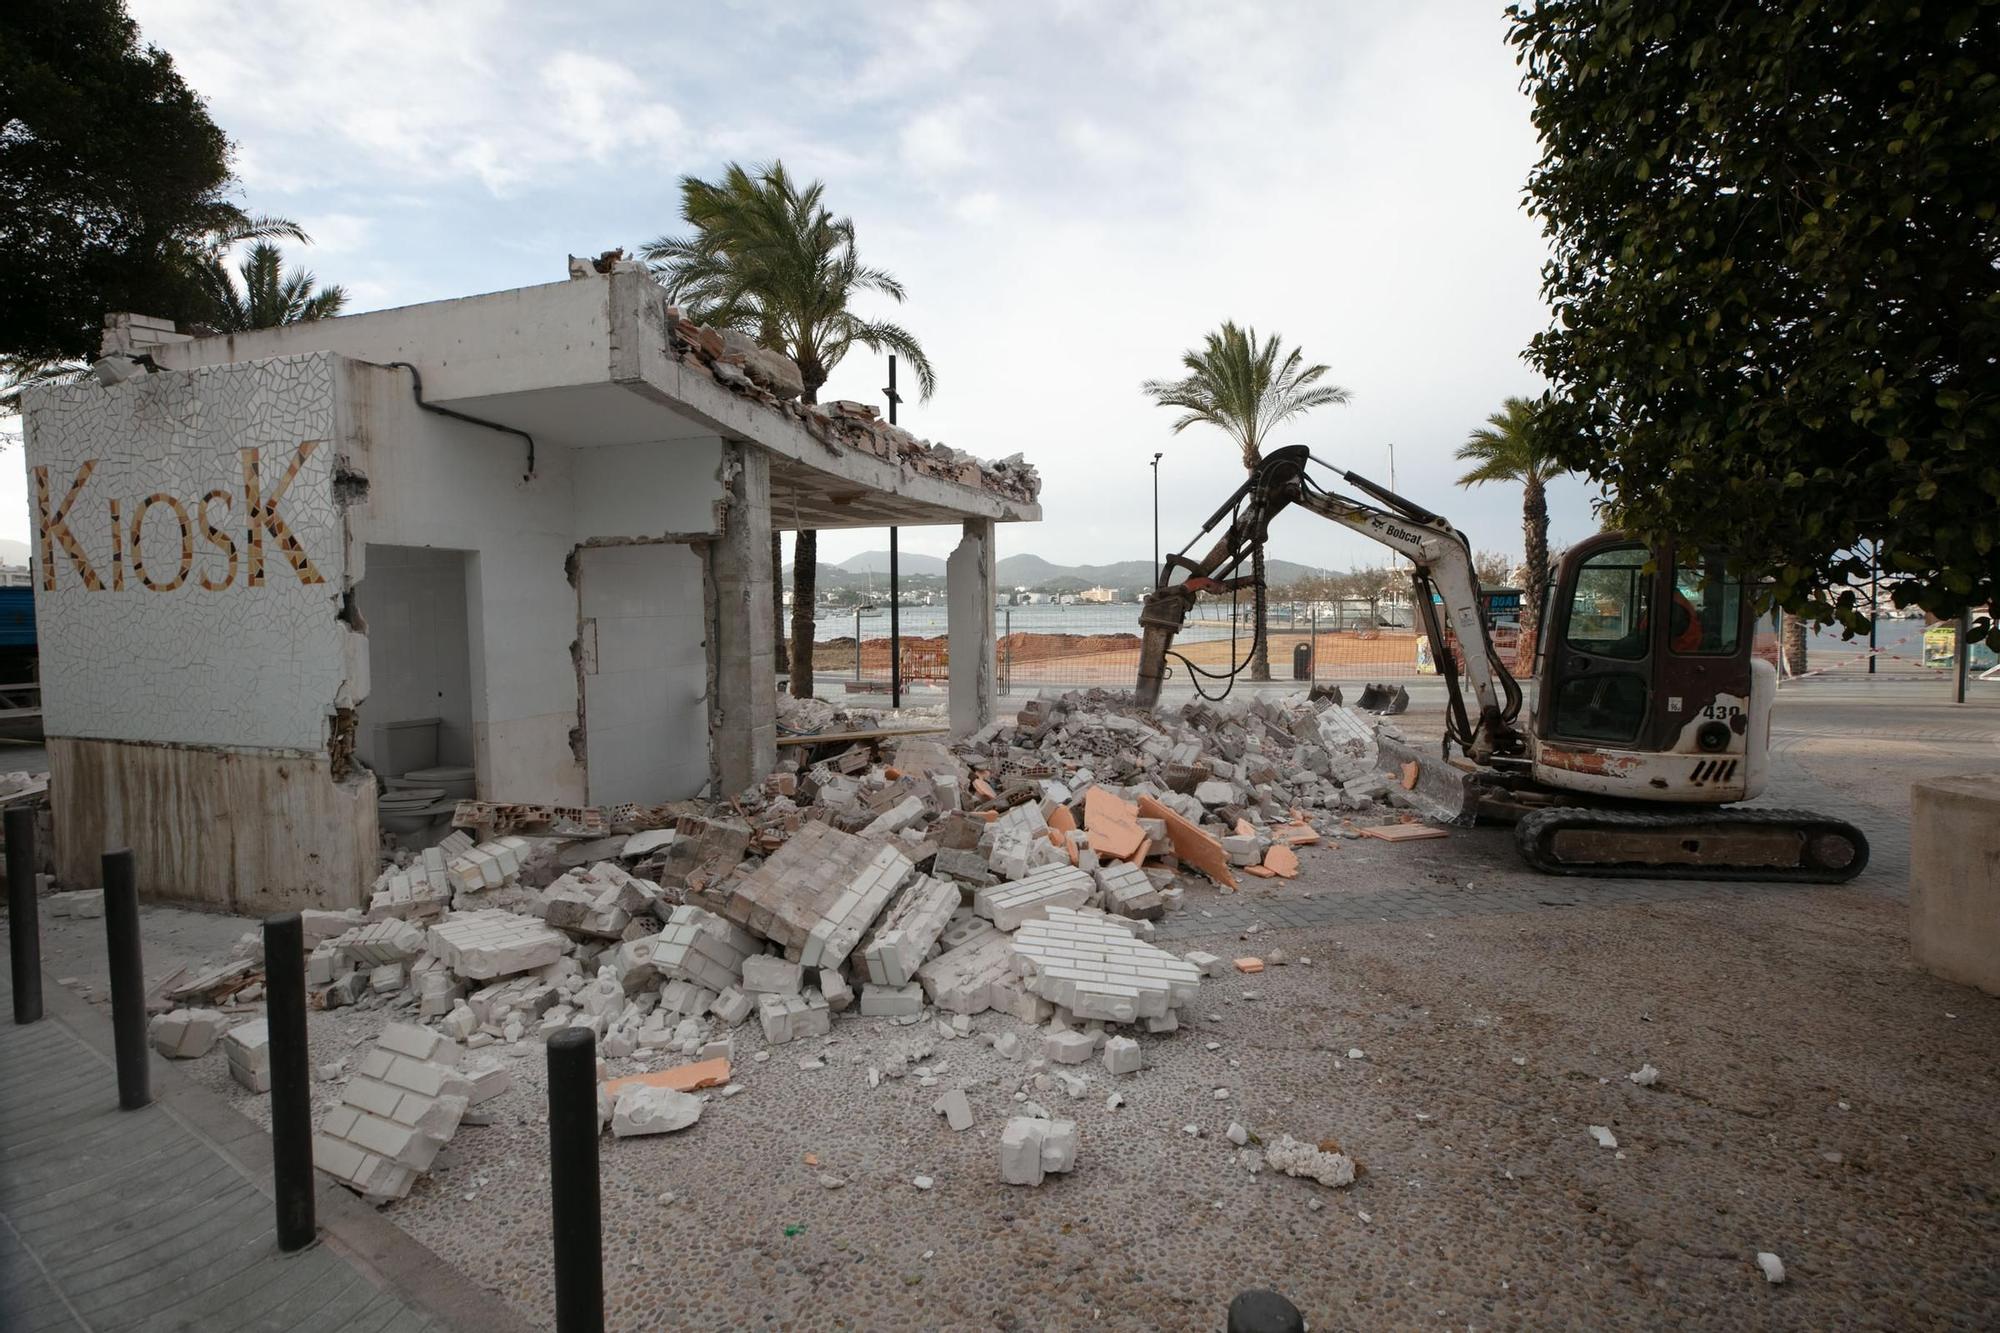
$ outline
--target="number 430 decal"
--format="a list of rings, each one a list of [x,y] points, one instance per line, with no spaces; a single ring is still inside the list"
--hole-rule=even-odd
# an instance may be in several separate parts
[[[1736,705],[1720,705],[1711,703],[1700,710],[1703,717],[1728,721],[1742,714],[1742,709]]]

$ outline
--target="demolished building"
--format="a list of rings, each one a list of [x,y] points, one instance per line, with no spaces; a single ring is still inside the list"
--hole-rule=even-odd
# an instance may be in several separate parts
[[[133,847],[142,894],[244,911],[360,907],[377,872],[378,830],[433,816],[459,797],[568,806],[648,803],[754,787],[776,763],[772,532],[787,529],[951,523],[964,534],[948,566],[951,724],[963,734],[992,715],[994,524],[1038,519],[1036,474],[1017,458],[994,465],[910,436],[859,404],[801,405],[796,370],[786,359],[684,318],[640,264],[573,262],[570,281],[231,335],[189,336],[153,320],[114,315],[96,377],[24,394],[26,452],[36,517],[36,598],[59,878],[89,885],[106,846]]]

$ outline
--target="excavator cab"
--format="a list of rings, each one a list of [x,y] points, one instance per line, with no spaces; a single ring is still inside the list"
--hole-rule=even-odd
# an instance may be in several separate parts
[[[1741,579],[1730,576],[1719,556],[1687,561],[1621,534],[1606,532],[1572,547],[1551,577],[1535,654],[1539,669],[1529,750],[1536,780],[1561,789],[1652,802],[1723,804],[1755,796],[1762,789],[1776,671],[1752,658],[1754,595]]]

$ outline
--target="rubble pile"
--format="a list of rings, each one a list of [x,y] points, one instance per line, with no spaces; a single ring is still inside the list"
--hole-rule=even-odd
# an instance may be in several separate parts
[[[684,369],[703,376],[801,422],[809,434],[827,448],[865,453],[919,473],[1033,503],[1041,487],[1037,471],[1019,452],[995,463],[938,443],[924,440],[886,421],[874,405],[845,400],[822,404],[802,403],[803,381],[796,362],[733,329],[717,329],[694,322],[676,307],[668,307],[669,347]]]
[[[518,1059],[567,1026],[591,1029],[606,1067],[599,1119],[618,1138],[681,1132],[697,1124],[704,1099],[741,1092],[733,1071],[790,1043],[811,1042],[800,1068],[821,1068],[839,1014],[877,1021],[878,1033],[912,1028],[906,1048],[867,1067],[869,1085],[914,1075],[954,1133],[978,1120],[963,1086],[945,1085],[935,1042],[976,1038],[1018,1069],[1001,1083],[1013,1100],[1000,1145],[1001,1179],[1031,1185],[1071,1167],[1076,1131],[1035,1099],[1086,1096],[1092,1078],[1129,1079],[1147,1066],[1145,1042],[1176,1031],[1205,980],[1228,970],[1214,954],[1177,955],[1152,943],[1156,923],[1181,902],[1188,872],[1235,889],[1240,875],[1282,879],[1298,872],[1297,847],[1349,835],[1387,789],[1372,765],[1373,724],[1325,701],[1261,699],[1146,714],[1116,695],[1092,692],[1042,699],[955,745],[920,735],[897,738],[886,753],[832,739],[816,761],[783,763],[760,788],[723,802],[595,809],[463,802],[452,838],[385,867],[366,912],[304,913],[310,998],[317,1007],[378,1006],[402,1011],[350,1079],[317,1139],[323,1167],[377,1201],[406,1193],[480,1099],[461,1057],[485,1046]],[[179,1010],[158,1022],[156,1045],[193,1055],[221,1041],[228,1021],[213,1011]],[[227,1034],[231,1073],[253,1092],[269,1087],[264,1030],[248,1024]],[[1333,1183],[1342,1164],[1279,1145],[1271,1167]],[[195,994],[236,984],[258,960],[244,958],[198,977]]]

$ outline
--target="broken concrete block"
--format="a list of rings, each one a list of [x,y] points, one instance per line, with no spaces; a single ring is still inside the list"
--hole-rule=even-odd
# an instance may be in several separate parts
[[[612,1133],[620,1138],[677,1131],[693,1124],[700,1118],[704,1104],[703,1099],[692,1094],[663,1087],[631,1084],[618,1092],[611,1122]]]
[[[405,964],[400,963],[388,963],[369,969],[369,990],[375,994],[388,995],[401,992],[404,988],[407,976]]]
[[[1202,977],[1218,977],[1223,975],[1227,965],[1225,960],[1219,956],[1199,951],[1194,951],[1183,955],[1183,961],[1195,966]]]
[[[677,978],[664,984],[660,991],[659,1009],[663,1012],[685,1017],[697,1017],[711,1010],[718,998],[718,994],[688,981]]]
[[[737,987],[745,959],[762,953],[762,943],[754,936],[722,918],[689,904],[673,908],[653,950],[653,966],[662,976],[685,979],[717,993]]]
[[[769,955],[757,954],[746,958],[743,962],[741,988],[746,994],[757,995],[767,994],[796,995],[802,990],[803,972],[800,964]]]
[[[314,1163],[373,1202],[385,1202],[406,1194],[416,1175],[426,1170],[459,1126],[474,1088],[456,1068],[462,1050],[449,1039],[412,1024],[388,1024],[345,1087],[341,1104],[326,1114],[314,1139]]]
[[[967,943],[930,959],[918,969],[918,982],[933,1005],[948,1012],[972,1015],[1005,1005],[1020,988],[1015,981],[1015,966],[1008,937],[982,922],[987,931]]]
[[[719,993],[711,1003],[709,1011],[720,1021],[733,1027],[747,1020],[756,1007],[756,1002],[734,985]]]
[[[1029,1186],[1040,1186],[1045,1175],[1042,1163],[1042,1147],[1045,1121],[1027,1117],[1013,1117],[1004,1126],[1000,1142],[1000,1173],[1004,1183]]]
[[[919,984],[914,982],[904,986],[895,987],[864,983],[860,996],[859,1012],[862,1017],[899,1017],[920,1014],[924,1006],[924,990]]]
[[[1034,1186],[1040,1184],[1047,1174],[1065,1173],[1073,1169],[1079,1140],[1078,1128],[1074,1120],[1048,1120],[1025,1116],[1011,1118],[1004,1127],[1001,1142],[1001,1173],[1004,1183]]]
[[[240,1084],[254,1093],[268,1092],[270,1088],[270,1059],[267,1020],[256,1019],[228,1030],[221,1042],[231,1075]]]
[[[1143,1053],[1139,1042],[1127,1037],[1111,1037],[1105,1044],[1102,1061],[1107,1071],[1114,1075],[1121,1075],[1139,1072],[1143,1064]]]
[[[859,947],[870,981],[878,985],[901,986],[909,984],[944,932],[960,902],[960,890],[951,882],[919,873],[893,898],[873,932]]]
[[[719,892],[721,912],[737,924],[780,945],[806,967],[840,966],[913,867],[911,859],[896,845],[847,834],[824,823],[810,823],[790,838],[753,873],[729,880]]]
[[[799,996],[762,995],[758,1002],[758,1016],[767,1041],[773,1044],[782,1044],[806,1036],[823,1035],[830,1030],[830,1012],[823,997],[816,991],[810,990]]]
[[[904,798],[879,815],[861,830],[861,836],[871,838],[886,837],[921,821],[926,813],[926,806],[921,798],[913,795]]]
[[[974,896],[974,911],[992,921],[996,928],[1003,931],[1014,931],[1024,922],[1043,918],[1052,907],[1083,907],[1096,893],[1096,885],[1089,874],[1069,865],[1065,859],[1061,865],[1038,870],[1013,882],[980,889]]]
[[[1045,1034],[1043,1041],[1043,1052],[1046,1058],[1058,1064],[1080,1064],[1088,1061],[1095,1051],[1096,1040],[1093,1035],[1085,1032],[1064,1030]]]
[[[821,968],[818,974],[820,989],[831,1011],[835,1013],[844,1012],[854,1001],[854,993],[846,979],[837,969]]]
[[[156,1016],[148,1026],[149,1040],[158,1054],[171,1059],[192,1059],[205,1055],[219,1042],[231,1023],[228,1017],[215,1009],[184,1008]]]
[[[1094,873],[1094,878],[1103,895],[1105,911],[1137,919],[1160,920],[1165,914],[1165,903],[1142,868],[1127,862],[1110,862],[1099,866]]]
[[[337,954],[351,965],[370,969],[390,963],[407,962],[425,947],[426,937],[422,929],[405,921],[390,919],[366,924],[349,930],[332,942]]]
[[[934,1103],[934,1111],[945,1116],[949,1128],[955,1131],[963,1131],[973,1125],[973,1115],[963,1087],[950,1089]]]
[[[572,948],[569,939],[541,922],[503,910],[486,910],[468,913],[455,913],[430,928],[426,940],[428,948],[460,976],[485,981],[533,970],[560,960]],[[382,926],[401,925],[390,921]]]
[[[1201,974],[1195,966],[1133,936],[1117,918],[1055,906],[1045,921],[1027,921],[1010,940],[1027,989],[1081,1017],[1123,1022],[1158,1016],[1197,997]]]

